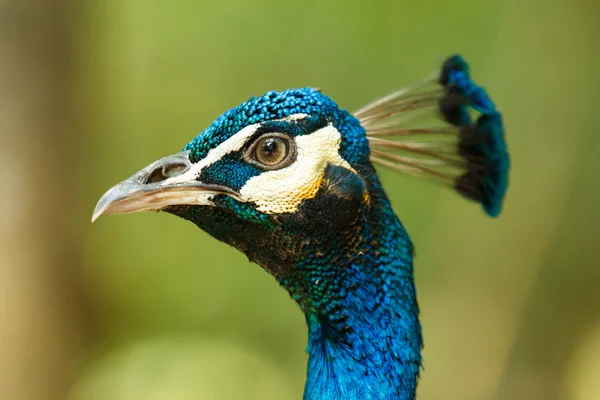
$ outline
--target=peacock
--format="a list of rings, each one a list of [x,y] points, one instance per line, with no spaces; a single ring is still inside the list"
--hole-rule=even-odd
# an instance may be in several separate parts
[[[273,276],[303,310],[308,330],[308,360],[304,400],[414,399],[422,361],[422,336],[413,273],[414,247],[405,228],[395,214],[383,188],[374,165],[434,180],[480,205],[488,216],[495,217],[500,213],[508,182],[509,161],[501,115],[485,91],[471,79],[468,65],[459,54],[446,59],[437,75],[373,102],[354,113],[343,110],[319,89],[306,88],[267,92],[225,112],[178,153],[160,159],[104,193],[93,213],[92,222],[104,214],[119,214],[150,210],[163,211],[190,221],[215,238],[234,247]]]

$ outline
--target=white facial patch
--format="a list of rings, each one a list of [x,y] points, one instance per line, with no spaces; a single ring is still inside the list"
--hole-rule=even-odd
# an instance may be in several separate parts
[[[297,152],[296,160],[290,165],[279,170],[267,171],[249,179],[241,189],[238,201],[254,202],[258,210],[267,214],[295,212],[303,201],[315,197],[322,180],[325,168],[329,164],[343,167],[354,172],[353,168],[338,154],[341,141],[341,133],[331,124],[310,134],[295,137]],[[169,186],[186,183],[196,180],[203,169],[222,159],[227,154],[241,150],[246,143],[263,124],[259,123],[247,126],[208,152],[206,156],[193,165],[183,174],[166,179],[157,184],[161,186]],[[294,114],[282,119],[288,121],[295,121],[305,118],[306,114]],[[210,202],[214,193],[207,194],[206,202]]]
[[[295,137],[297,148],[297,159],[289,166],[279,170],[267,171],[249,179],[239,192],[244,201],[254,202],[258,210],[266,214],[281,213],[291,213],[297,211],[298,207],[304,200],[312,198],[316,195],[322,180],[325,168],[330,164],[343,167],[354,172],[353,168],[338,154],[341,141],[341,134],[333,125],[329,125],[310,134]]]
[[[239,150],[243,147],[251,136],[261,127],[262,123],[258,123],[245,127],[223,142],[216,147],[210,150],[205,157],[194,164],[189,170],[182,174],[165,180],[160,184],[165,186],[170,185],[188,182],[196,179],[204,168],[211,165],[226,155]],[[299,113],[290,115],[280,120],[283,121],[295,121],[306,118],[306,114]]]

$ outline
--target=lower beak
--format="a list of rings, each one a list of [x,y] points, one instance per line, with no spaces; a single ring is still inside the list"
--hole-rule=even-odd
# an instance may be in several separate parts
[[[100,216],[106,214],[121,214],[142,211],[158,211],[167,206],[180,205],[213,205],[212,198],[218,194],[226,194],[239,200],[239,195],[231,189],[226,187],[201,183],[195,178],[199,173],[189,159],[189,152],[185,151],[156,161],[124,181],[114,186],[105,193],[98,202],[92,216],[92,223]]]

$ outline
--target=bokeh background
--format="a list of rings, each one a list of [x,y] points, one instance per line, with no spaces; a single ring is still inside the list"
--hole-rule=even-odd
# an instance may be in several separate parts
[[[304,383],[306,334],[302,313],[269,276],[231,248],[216,242],[191,224],[165,214],[146,213],[103,218],[91,226],[90,215],[103,191],[157,158],[176,152],[223,111],[267,90],[307,86],[320,87],[344,108],[356,109],[375,98],[429,76],[450,53],[462,53],[505,114],[513,170],[504,212],[498,220],[487,219],[478,207],[440,187],[382,170],[383,181],[417,247],[416,274],[425,337],[424,364],[418,399],[600,399],[600,133],[600,78],[600,5],[596,0],[416,1],[278,1],[2,0],[0,4],[0,351],[0,398],[8,400],[257,399],[300,399]]]

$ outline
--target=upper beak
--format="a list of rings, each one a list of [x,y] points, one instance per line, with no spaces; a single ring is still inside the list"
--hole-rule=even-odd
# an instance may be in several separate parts
[[[239,200],[239,195],[231,189],[226,187],[201,183],[195,178],[199,173],[189,159],[189,152],[185,151],[161,159],[151,164],[129,178],[114,186],[105,193],[98,202],[92,216],[92,223],[100,216],[104,214],[116,214],[131,213],[139,211],[158,210],[170,205],[213,205],[212,199],[215,194],[226,194]]]

